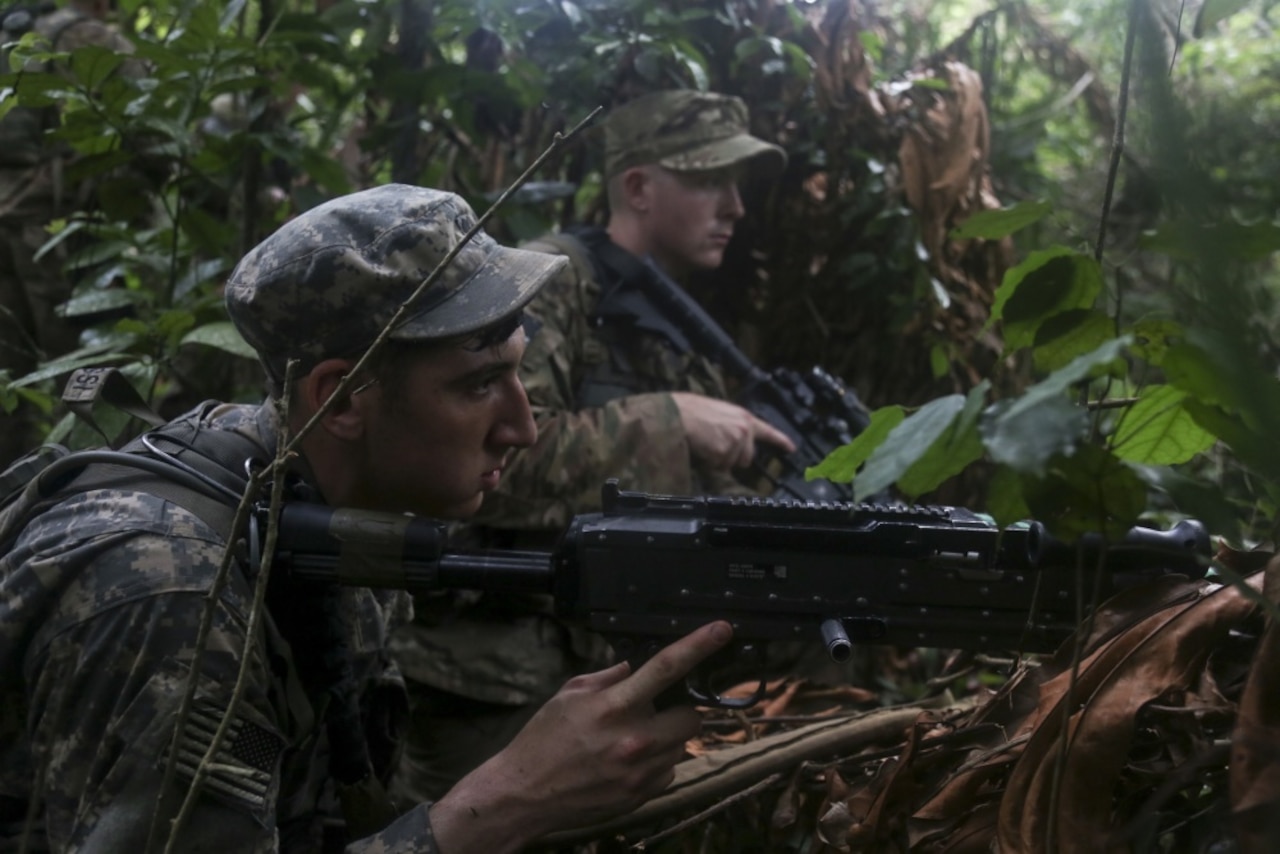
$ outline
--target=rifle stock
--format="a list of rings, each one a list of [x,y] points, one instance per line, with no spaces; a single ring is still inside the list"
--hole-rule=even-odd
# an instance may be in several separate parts
[[[710,621],[725,618],[735,627],[735,649],[778,640],[820,641],[835,660],[846,660],[856,643],[1050,653],[1073,634],[1089,606],[1125,588],[1174,573],[1204,575],[1210,543],[1201,523],[1186,520],[1168,531],[1137,528],[1107,551],[1109,568],[1098,575],[1090,563],[1079,570],[1075,552],[1051,541],[1038,523],[1002,530],[966,508],[658,495],[621,491],[613,480],[604,488],[604,512],[576,517],[552,552],[449,549],[444,526],[426,519],[297,503],[283,507],[275,559],[295,578],[421,592],[454,588],[553,594],[557,613],[606,637],[619,656],[638,663],[669,642]],[[723,699],[698,678],[685,685],[692,700],[704,705],[737,706],[755,702]]]

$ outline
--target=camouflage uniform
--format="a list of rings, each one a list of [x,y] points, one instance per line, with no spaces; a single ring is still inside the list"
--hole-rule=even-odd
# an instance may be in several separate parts
[[[191,670],[206,595],[225,549],[224,536],[178,504],[125,488],[105,488],[77,493],[36,517],[0,563],[0,622],[4,642],[0,647],[0,803],[4,803],[0,848],[21,838],[34,797],[32,843],[56,851],[75,848],[142,849],[157,804],[174,725]],[[269,613],[253,650],[246,690],[179,846],[182,851],[317,851],[331,789],[322,717],[325,697],[302,683],[292,650]],[[200,667],[194,705],[183,734],[177,781],[164,802],[170,814],[185,794],[195,772],[190,757],[202,755],[230,703],[243,650],[254,584],[252,573],[239,566],[220,596]],[[340,590],[349,625],[352,662],[366,687],[398,688],[398,678],[386,655],[386,633],[399,603],[363,587]],[[192,413],[205,433],[232,429],[249,439],[269,460],[276,433],[268,407],[217,405]],[[351,851],[430,850],[406,845],[431,838],[425,807],[416,807],[384,833],[349,847]]]
[[[192,672],[204,603],[225,551],[225,536],[179,502],[111,481],[104,489],[91,484],[32,519],[0,564],[0,851],[29,834],[30,850],[143,850],[157,803],[162,803],[160,840],[194,775],[194,767],[230,706],[249,623],[255,570],[238,561],[214,608],[212,625],[197,674],[195,702],[179,743],[177,784],[159,800],[176,715]],[[343,691],[355,689],[369,772],[389,772],[399,731],[393,708],[404,687],[387,653],[389,630],[409,617],[407,598],[358,588],[327,590],[329,610],[316,614],[303,586],[288,585],[269,605],[253,648],[245,691],[178,846],[179,851],[319,851],[335,797],[377,789],[334,786],[338,757],[332,714]],[[277,384],[290,357],[306,365],[365,348],[476,219],[453,194],[391,184],[314,208],[284,226],[245,257],[229,278],[226,301],[233,320]],[[564,262],[546,256],[503,249],[482,233],[458,254],[454,263],[392,335],[419,342],[468,335],[516,312]],[[208,403],[186,417],[200,426],[192,445],[212,448],[214,433],[233,431],[270,460],[278,443],[272,408]],[[435,852],[427,804],[420,803],[373,835],[347,845],[348,852]],[[306,676],[331,652],[306,643],[309,626],[330,617],[337,623],[339,650],[350,661],[349,683],[318,684]],[[305,459],[296,460],[295,496],[317,498]]]
[[[600,489],[608,478],[618,478],[623,488],[670,494],[751,494],[727,473],[700,466],[693,461],[672,392],[687,391],[725,400],[728,394],[721,370],[701,354],[683,351],[657,332],[624,324],[610,325],[599,313],[602,291],[628,282],[601,281],[599,260],[589,255],[590,246],[608,238],[597,229],[586,243],[558,236],[534,240],[523,248],[568,255],[572,262],[563,275],[548,283],[526,309],[531,336],[520,371],[538,426],[538,443],[517,453],[506,468],[498,491],[487,495],[477,519],[486,545],[549,547],[575,514],[599,510]],[[469,594],[417,598],[415,623],[396,635],[394,652],[409,684],[415,711],[400,790],[422,796],[441,793],[468,768],[500,749],[528,716],[569,677],[608,663],[608,651],[599,638],[563,625],[550,615],[549,601]],[[679,90],[647,96],[612,113],[606,122],[606,170],[609,177],[637,164],[656,163],[678,172],[723,168],[763,154],[774,168],[782,162],[782,150],[747,134],[747,109],[738,98]]]
[[[63,185],[64,158],[48,152],[54,144],[43,136],[53,108],[17,107],[0,120],[0,370],[8,370],[13,380],[33,370],[40,358],[65,354],[76,347],[79,332],[55,313],[55,308],[71,296],[72,284],[63,272],[66,248],[48,253],[37,260],[34,255],[50,237],[45,229],[50,221],[82,205],[89,187],[82,185],[71,189]],[[32,28],[46,38],[54,50],[69,52],[94,44],[124,54],[133,53],[133,45],[109,25],[76,9],[67,7],[39,13]],[[0,414],[0,467],[26,450],[38,438],[30,434],[29,413],[21,410],[13,415]],[[137,76],[142,69],[136,61],[121,66],[120,73]]]

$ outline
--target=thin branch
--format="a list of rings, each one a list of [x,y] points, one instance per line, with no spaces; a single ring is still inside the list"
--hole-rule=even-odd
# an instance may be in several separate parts
[[[781,780],[781,773],[774,773],[749,787],[733,794],[719,801],[708,808],[684,820],[669,828],[630,845],[631,850],[642,851],[662,840],[699,824],[736,803],[746,799],[770,787]]]
[[[282,475],[288,466],[289,454],[284,440],[287,436],[288,412],[288,394],[281,398],[281,431],[276,458],[271,470],[279,473],[273,480],[269,506],[268,525],[246,631],[246,641],[230,702],[198,766],[180,809],[173,822],[164,854],[171,854],[209,774],[209,769],[232,723],[247,686],[256,642],[266,610],[264,604],[268,586],[279,526],[275,521],[279,515],[286,478]],[[297,360],[290,360],[286,366],[285,383],[288,388],[297,364]],[[188,683],[188,695],[194,694],[189,688],[198,682],[198,671],[193,670]],[[225,552],[230,553],[234,550],[228,545]],[[180,737],[181,729],[174,734]]]
[[[1136,39],[1140,0],[1130,0],[1120,89],[1118,97],[1116,122],[1095,250],[1095,260],[1101,265],[1108,230],[1110,211],[1120,164],[1123,156],[1129,91],[1132,69],[1134,47]],[[1123,300],[1122,288],[1117,284],[1116,289],[1114,321],[1117,335],[1119,335]]]
[[[174,781],[182,734],[189,718],[199,680],[198,679],[218,603],[236,562],[235,550],[230,546],[243,535],[255,498],[263,483],[262,472],[252,475],[237,508],[219,569],[207,594],[197,632],[186,689],[174,721],[174,729],[170,740],[169,755],[162,778],[144,852],[151,852],[158,836],[164,798]]]

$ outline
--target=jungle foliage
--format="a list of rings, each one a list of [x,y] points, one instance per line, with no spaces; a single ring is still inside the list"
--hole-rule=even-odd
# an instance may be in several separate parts
[[[1006,522],[1035,516],[1062,538],[1194,515],[1238,548],[1271,542],[1280,501],[1280,415],[1275,258],[1280,246],[1280,166],[1268,141],[1280,138],[1280,74],[1274,5],[1256,0],[947,3],[751,0],[491,0],[263,0],[214,3],[120,0],[120,22],[150,70],[138,81],[111,74],[121,58],[90,50],[52,57],[29,38],[11,49],[0,106],[59,104],[62,120],[49,141],[76,154],[66,179],[97,181],[95,204],[51,222],[49,249],[68,248],[78,290],[65,311],[85,325],[80,350],[49,355],[36,373],[0,384],[0,403],[33,402],[50,414],[50,438],[96,443],[57,408],[55,380],[79,365],[117,365],[155,405],[172,412],[207,396],[254,399],[260,392],[251,354],[220,311],[220,282],[242,252],[293,213],[350,190],[394,180],[455,190],[481,211],[556,139],[592,113],[651,89],[690,85],[740,95],[751,105],[753,132],[786,147],[790,164],[775,186],[745,186],[749,210],[723,269],[697,283],[697,293],[760,363],[804,367],[818,362],[847,380],[875,409],[872,427],[817,468],[865,497],[891,487],[909,499],[963,501]],[[590,129],[560,146],[498,212],[489,230],[508,243],[603,214],[597,139]],[[29,70],[40,59],[62,60],[66,73]],[[126,429],[121,416],[101,415],[109,434]]]

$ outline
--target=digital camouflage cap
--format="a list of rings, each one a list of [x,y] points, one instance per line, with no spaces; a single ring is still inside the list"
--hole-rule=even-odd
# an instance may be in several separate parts
[[[373,342],[399,309],[477,222],[470,206],[455,194],[396,183],[341,197],[317,206],[286,223],[246,255],[231,273],[225,292],[226,305],[234,325],[259,356],[272,380],[281,384],[287,359],[298,358],[304,371],[325,358],[354,355]],[[466,335],[483,329],[519,311],[567,261],[561,257],[504,247],[479,230],[391,332],[392,340],[435,340]]]
[[[605,178],[610,178],[633,166],[655,163],[674,171],[703,171],[727,167],[760,155],[774,171],[780,171],[787,159],[782,148],[750,135],[748,131],[748,111],[744,102],[736,97],[693,90],[673,90],[648,94],[615,109],[605,120]]]

